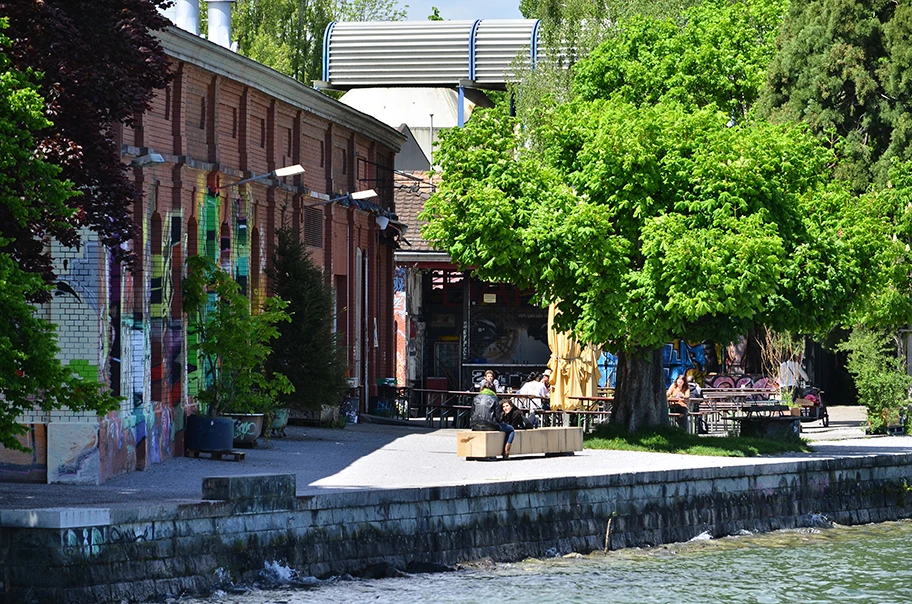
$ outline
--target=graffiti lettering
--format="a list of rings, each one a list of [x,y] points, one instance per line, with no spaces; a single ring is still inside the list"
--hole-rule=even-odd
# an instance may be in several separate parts
[[[234,439],[240,439],[246,436],[258,436],[256,433],[257,424],[253,421],[247,421],[235,420],[234,425]]]

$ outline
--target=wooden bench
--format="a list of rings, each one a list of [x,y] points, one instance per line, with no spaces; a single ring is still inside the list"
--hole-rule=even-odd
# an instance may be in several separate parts
[[[517,455],[543,454],[547,456],[556,455],[572,455],[576,451],[581,451],[583,447],[583,427],[551,427],[526,430],[516,430],[511,450],[510,457]],[[457,456],[464,457],[468,460],[490,459],[501,455],[504,448],[506,433],[499,431],[458,431],[457,436]]]

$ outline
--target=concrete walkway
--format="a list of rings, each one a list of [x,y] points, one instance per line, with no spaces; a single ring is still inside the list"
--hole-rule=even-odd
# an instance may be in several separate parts
[[[373,424],[350,425],[343,430],[289,426],[286,437],[272,439],[249,451],[243,462],[177,458],[111,480],[102,485],[45,485],[0,483],[0,509],[63,507],[129,507],[199,501],[203,477],[249,474],[296,474],[298,495],[357,490],[456,485],[573,476],[587,476],[674,469],[772,464],[799,459],[912,453],[912,437],[865,437],[863,429],[864,409],[856,407],[830,407],[830,427],[824,428],[816,422],[803,425],[803,436],[813,441],[814,453],[768,457],[729,458],[620,451],[584,450],[571,457],[519,457],[497,462],[469,462],[455,456],[455,429],[428,429],[420,425],[396,426]]]

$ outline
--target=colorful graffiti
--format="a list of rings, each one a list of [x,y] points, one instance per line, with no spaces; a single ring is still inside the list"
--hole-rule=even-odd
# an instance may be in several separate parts
[[[694,376],[698,382],[702,382],[705,375],[719,371],[719,345],[709,340],[703,342],[689,343],[682,339],[678,339],[665,345],[662,351],[662,359],[665,382],[667,388],[680,374],[689,374]],[[602,373],[599,383],[599,387],[616,387],[617,356],[609,352],[603,352],[599,362],[599,367]]]
[[[402,267],[397,267],[394,274],[393,291],[393,311],[395,326],[396,350],[396,366],[395,375],[397,383],[403,385],[408,384],[407,364],[408,356],[408,319],[406,303],[407,299],[406,288],[406,269]]]

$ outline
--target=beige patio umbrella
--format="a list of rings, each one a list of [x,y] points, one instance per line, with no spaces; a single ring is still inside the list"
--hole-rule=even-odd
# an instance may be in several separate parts
[[[571,396],[596,396],[600,372],[598,368],[598,361],[600,354],[600,347],[580,344],[567,333],[554,331],[554,322],[556,305],[552,303],[549,307],[548,322],[548,343],[551,350],[551,355],[548,365],[552,372],[551,381],[553,388],[551,403],[551,409],[576,410],[580,408],[580,401],[567,398]]]

